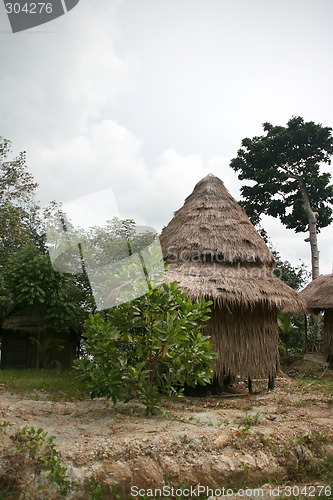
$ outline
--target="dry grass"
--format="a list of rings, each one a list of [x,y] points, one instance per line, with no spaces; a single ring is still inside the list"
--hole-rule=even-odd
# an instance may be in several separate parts
[[[278,339],[278,329],[276,320],[277,310],[257,306],[252,308],[235,307],[232,312],[226,308],[215,308],[212,312],[212,316],[205,329],[205,333],[211,336],[211,340],[219,356],[216,361],[214,371],[221,383],[224,373],[236,374],[243,378],[252,377],[250,378],[275,376],[279,370]]]

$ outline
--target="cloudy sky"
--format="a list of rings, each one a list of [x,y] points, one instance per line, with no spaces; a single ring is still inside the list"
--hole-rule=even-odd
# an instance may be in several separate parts
[[[81,216],[96,223],[111,213],[115,197],[120,216],[133,218],[139,223],[160,229],[168,222],[198,181],[210,172],[220,177],[235,198],[239,199],[240,182],[229,166],[230,159],[235,156],[243,138],[261,134],[263,121],[283,126],[294,115],[333,127],[332,91],[333,81],[333,34],[332,30],[333,0],[81,0],[79,4],[67,14],[45,25],[12,35],[3,3],[0,4],[0,135],[12,140],[14,152],[26,149],[29,167],[39,184],[38,198],[45,206],[52,200],[69,203],[89,195],[88,202],[76,203]],[[310,264],[309,245],[303,241],[307,234],[296,235],[271,218],[265,218],[263,223],[280,255],[297,265],[299,259]],[[331,273],[333,258],[333,233],[331,225],[319,234],[322,273]],[[83,205],[90,208],[85,215]]]

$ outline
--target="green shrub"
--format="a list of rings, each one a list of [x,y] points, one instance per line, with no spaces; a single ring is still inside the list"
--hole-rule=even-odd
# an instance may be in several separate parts
[[[127,303],[122,304],[107,311],[104,318],[99,314],[90,316],[86,324],[85,336],[87,340],[86,352],[84,357],[76,361],[75,366],[79,378],[87,385],[92,397],[105,397],[112,400],[115,405],[117,401],[127,402],[136,397],[144,402],[150,415],[158,406],[163,396],[178,395],[182,393],[182,387],[186,384],[193,387],[198,384],[203,385],[210,382],[215,357],[208,337],[202,334],[202,327],[209,318],[211,302],[200,299],[193,303],[186,293],[180,291],[176,283],[163,284],[160,288],[150,289],[146,295]]]

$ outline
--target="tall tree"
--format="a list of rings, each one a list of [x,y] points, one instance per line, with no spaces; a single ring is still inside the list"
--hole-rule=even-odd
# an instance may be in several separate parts
[[[331,157],[333,153],[333,143],[332,128],[309,122],[305,122],[302,117],[292,117],[288,122],[286,127],[273,125],[269,123],[263,123],[264,135],[243,139],[236,158],[232,159],[230,165],[239,175],[239,180],[252,180],[255,184],[243,186],[241,192],[244,199],[242,203],[253,223],[258,223],[262,214],[278,217],[285,226],[299,232],[309,231],[309,237],[304,241],[309,241],[311,249],[312,275],[313,280],[319,275],[319,253],[317,239],[317,232],[332,222],[333,187],[330,183],[331,176],[329,172],[321,173],[320,168],[322,163],[331,164]]]
[[[11,160],[8,158],[11,152],[11,142],[0,137],[0,271],[9,255],[22,245],[34,238],[37,234],[33,234],[35,229],[37,214],[37,208],[34,202],[34,196],[37,185],[34,181],[33,176],[27,170],[26,157],[24,152],[20,153],[17,157]]]

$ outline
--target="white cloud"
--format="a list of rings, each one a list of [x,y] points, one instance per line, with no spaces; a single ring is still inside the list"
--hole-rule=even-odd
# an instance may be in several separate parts
[[[117,95],[127,87],[135,67],[134,62],[121,57],[115,52],[114,41],[119,35],[119,27],[116,15],[115,5],[120,2],[109,2],[99,6],[88,2],[80,2],[76,9],[50,24],[55,31],[43,33],[44,27],[34,33],[29,32],[16,35],[2,36],[1,42],[3,77],[0,82],[0,94],[7,97],[1,99],[0,110],[3,126],[1,133],[10,139],[15,138],[24,149],[31,144],[61,145],[62,141],[70,140],[87,130],[88,123],[97,119],[105,106],[114,104]]]
[[[198,181],[210,172],[210,168],[220,166],[222,160],[214,157],[205,168],[200,155],[181,156],[174,150],[165,151],[156,161],[156,166],[150,171],[142,158],[141,141],[125,128],[110,120],[106,120],[97,125],[92,126],[89,132],[51,149],[37,145],[31,152],[34,162],[34,173],[39,184],[43,203],[47,203],[53,199],[64,202],[68,202],[99,191],[111,188],[114,193],[121,213],[125,216],[136,218],[138,222],[157,225],[161,224],[161,220],[167,223],[166,214],[171,214],[190,192]],[[46,191],[45,185],[53,186]]]
[[[89,132],[70,141],[62,143],[54,147],[43,147],[38,143],[29,151],[33,159],[33,172],[40,187],[39,197],[44,204],[53,199],[64,202],[69,202],[76,199],[101,190],[111,188],[117,193],[134,189],[145,175],[146,168],[140,155],[141,142],[125,128],[110,120],[106,120],[97,125],[93,125]]]
[[[45,204],[52,200],[67,202],[110,188],[115,194],[121,214],[158,229],[169,221],[199,180],[211,172],[221,178],[233,196],[238,200],[240,183],[229,167],[229,157],[235,156],[243,137],[260,134],[262,121],[283,124],[294,114],[328,125],[332,119],[329,98],[333,71],[328,63],[332,47],[330,24],[332,4],[325,0],[313,4],[298,1],[292,5],[287,0],[268,6],[264,0],[258,0],[257,10],[251,5],[241,7],[218,0],[206,2],[155,0],[129,1],[117,0],[81,1],[76,8],[66,15],[32,32],[13,35],[1,33],[0,60],[2,69],[0,110],[1,124],[0,134],[11,139],[16,150],[27,150],[29,167],[40,184],[39,198]],[[265,220],[265,226],[283,258],[309,261],[309,247],[303,242],[304,236],[285,229],[277,220]],[[331,272],[332,229],[326,228],[319,236],[322,272]],[[0,9],[1,27],[5,30],[8,23],[4,11]]]
[[[150,171],[145,183],[139,191],[138,189],[131,199],[132,206],[142,207],[141,211],[146,221],[153,225],[159,229],[168,223],[172,217],[174,212],[182,206],[186,197],[189,196],[197,182],[210,173],[218,176],[224,181],[227,188],[236,192],[233,172],[230,172],[227,160],[221,157],[215,156],[209,159],[205,163],[200,154],[182,155],[173,149],[168,149],[157,158],[154,167]]]
[[[159,229],[170,220],[174,211],[182,206],[184,200],[191,192],[197,182],[209,173],[213,173],[221,178],[234,196],[238,196],[237,177],[228,167],[228,160],[214,155],[205,165],[200,154],[182,155],[173,149],[167,150],[158,157],[153,168],[149,169],[142,156],[142,142],[132,133],[112,120],[106,120],[97,125],[93,125],[88,133],[53,148],[42,147],[38,145],[30,151],[34,161],[34,174],[40,185],[40,196],[44,205],[53,200],[67,203],[88,195],[107,189],[112,189],[122,216],[134,218],[138,223],[150,225]]]

